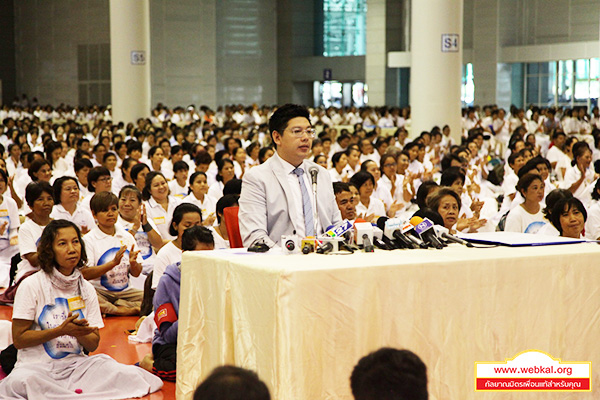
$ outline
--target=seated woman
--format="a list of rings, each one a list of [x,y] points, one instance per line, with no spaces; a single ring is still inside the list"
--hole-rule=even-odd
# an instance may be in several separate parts
[[[546,205],[543,211],[544,216],[547,221],[552,221],[552,214],[554,205],[559,201],[563,199],[571,198],[573,197],[572,193],[568,190],[564,189],[554,189],[546,196],[545,203]],[[538,230],[537,234],[541,235],[556,236],[560,236],[559,232],[552,223],[546,223]],[[587,234],[587,228],[586,230],[586,236]],[[597,230],[599,227],[595,229]]]
[[[11,258],[18,253],[18,239],[17,232],[20,225],[20,221],[18,211],[18,207],[15,201],[6,194],[7,184],[9,179],[7,174],[4,170],[0,169],[0,287],[8,287],[9,283],[9,274],[11,266]]]
[[[506,218],[505,231],[510,232],[533,233],[537,233],[540,228],[549,221],[545,220],[540,203],[544,200],[545,184],[542,178],[539,174],[527,173],[519,179],[516,188],[519,193],[523,196],[524,202],[510,211]]]
[[[182,247],[181,243],[183,232],[187,229],[197,225],[201,225],[202,221],[201,211],[196,205],[188,203],[182,203],[175,208],[171,222],[169,226],[169,234],[177,238],[169,242],[163,246],[157,254],[153,272],[153,276],[151,288],[155,290],[161,277],[167,266],[181,260]]]
[[[378,218],[382,216],[386,216],[385,206],[382,200],[379,199],[372,196],[374,191],[375,181],[374,176],[367,172],[360,171],[352,176],[350,180],[351,183],[359,189],[359,203],[356,207],[357,213],[359,217],[364,219],[368,222],[377,221]]]
[[[451,234],[456,233],[455,227],[459,216],[459,211],[461,207],[461,197],[453,190],[447,187],[443,187],[436,190],[431,191],[426,200],[426,206],[439,214],[442,218],[444,223],[444,227],[448,229]]]
[[[80,194],[79,185],[75,177],[61,176],[55,180],[53,185],[54,195],[54,205],[52,213],[49,215],[54,219],[65,219],[75,223],[84,235],[96,226],[95,221],[91,211],[79,206],[79,202]]]
[[[209,188],[207,181],[207,175],[203,172],[194,172],[189,179],[189,188],[191,193],[182,200],[182,202],[194,204],[200,208],[202,212],[204,226],[212,226],[215,220],[216,203],[211,197],[207,195]]]
[[[102,313],[114,315],[139,315],[143,292],[131,287],[129,275],[138,277],[142,270],[142,258],[134,238],[117,224],[118,214],[118,198],[111,192],[107,191],[94,194],[90,203],[91,208],[98,225],[84,236],[89,261],[88,266],[81,271],[82,275],[91,282],[97,292],[100,306]]]
[[[140,368],[121,364],[106,355],[88,356],[84,354],[97,349],[100,338],[98,329],[104,327],[94,287],[84,279],[79,271],[87,261],[86,251],[78,228],[71,221],[55,220],[48,224],[41,236],[38,248],[40,263],[42,270],[23,282],[17,294],[14,305],[12,334],[15,346],[18,350],[17,363],[9,376],[0,382],[0,399],[30,399],[45,398],[76,399],[80,398],[97,399],[122,399],[142,396],[160,390],[163,381]]]
[[[214,239],[214,249],[225,249],[230,248],[229,236],[226,227],[223,214],[225,208],[238,206],[239,195],[227,194],[222,197],[217,203],[216,207],[217,219],[218,225],[210,226],[209,228],[213,235]]]
[[[154,317],[157,328],[154,333],[154,337],[152,341],[152,361],[141,364],[163,379],[170,381],[175,381],[178,322],[179,303],[180,297],[181,263],[181,257],[177,262],[168,266],[159,282],[153,301],[154,307]],[[213,234],[205,227],[195,226],[183,232],[181,243],[182,251],[212,250],[214,246]]]
[[[559,201],[554,205],[552,212],[552,223],[559,232],[560,236],[579,239],[584,237],[583,232],[587,218],[587,212],[582,202],[575,197],[571,198],[566,198]]]
[[[142,265],[143,269],[139,279],[130,278],[134,287],[143,288],[143,282],[153,269],[155,259],[156,251],[162,247],[165,242],[158,232],[158,229],[152,220],[146,217],[145,207],[142,203],[142,195],[138,188],[132,185],[127,185],[121,189],[119,196],[119,206],[118,204],[119,216],[117,225],[123,228],[133,236],[139,249],[143,260]]]

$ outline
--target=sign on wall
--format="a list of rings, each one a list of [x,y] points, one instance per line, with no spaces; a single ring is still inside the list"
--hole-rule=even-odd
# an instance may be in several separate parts
[[[442,52],[458,52],[459,50],[459,34],[442,34]]]
[[[131,64],[134,65],[145,65],[146,63],[146,56],[145,51],[133,50],[135,51],[131,51]]]

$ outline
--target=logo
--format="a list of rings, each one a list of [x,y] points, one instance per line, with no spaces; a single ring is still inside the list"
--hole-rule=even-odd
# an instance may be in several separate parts
[[[592,391],[591,382],[591,361],[576,361],[564,362],[560,359],[554,358],[549,354],[539,350],[528,350],[518,354],[512,358],[508,358],[503,362],[475,362],[475,391],[543,391],[588,392]]]

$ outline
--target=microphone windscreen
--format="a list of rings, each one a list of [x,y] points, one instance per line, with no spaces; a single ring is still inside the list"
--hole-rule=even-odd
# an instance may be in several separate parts
[[[361,218],[357,218],[354,222],[354,225],[356,225],[356,223],[363,223],[368,221],[365,221],[365,220]]]
[[[414,226],[416,226],[420,223],[423,222],[423,218],[422,218],[418,216],[413,216],[410,220],[410,224]]]
[[[385,231],[385,223],[389,218],[385,216],[381,216],[383,217],[379,217],[377,221],[377,227],[383,231]]]

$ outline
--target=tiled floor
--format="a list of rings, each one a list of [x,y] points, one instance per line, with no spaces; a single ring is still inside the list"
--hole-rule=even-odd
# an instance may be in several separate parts
[[[104,319],[105,327],[100,330],[101,339],[98,349],[92,354],[104,353],[109,355],[119,362],[126,364],[134,364],[142,359],[145,355],[151,351],[151,344],[129,344],[125,330],[134,329],[138,317],[108,317]],[[165,382],[162,390],[153,394],[143,397],[144,400],[170,400],[175,399],[175,383]],[[0,306],[0,320],[6,320],[11,319],[12,313],[12,308],[7,306]]]

